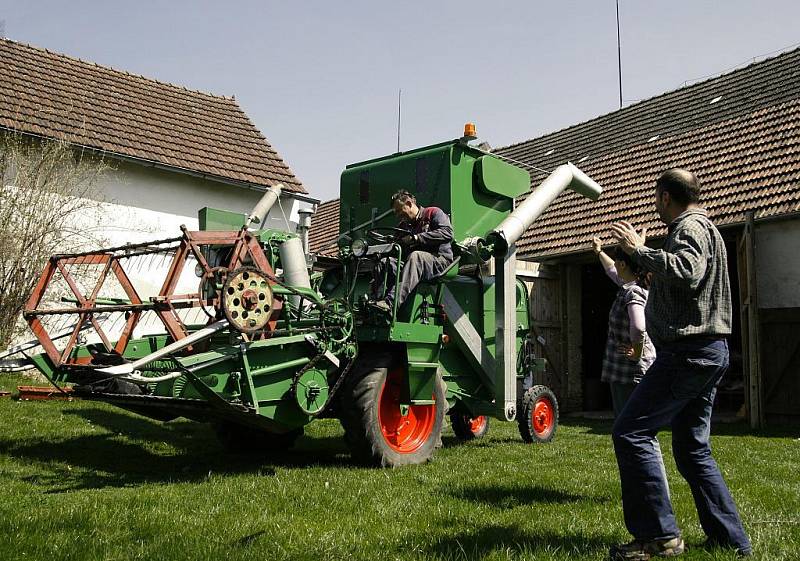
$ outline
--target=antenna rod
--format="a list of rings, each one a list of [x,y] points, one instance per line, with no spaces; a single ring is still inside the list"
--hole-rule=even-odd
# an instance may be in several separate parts
[[[398,91],[398,112],[397,135],[397,152],[400,153],[400,139],[401,117],[401,94],[402,90],[400,88]]]
[[[623,106],[623,91],[622,87],[621,66],[621,47],[620,34],[619,11],[619,0],[616,0],[616,12],[617,34],[618,60],[619,93],[619,104],[620,110]]]

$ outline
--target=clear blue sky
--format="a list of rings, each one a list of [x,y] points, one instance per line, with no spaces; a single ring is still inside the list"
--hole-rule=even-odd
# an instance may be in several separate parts
[[[40,1],[0,0],[0,14],[8,38],[190,88],[234,97],[315,196],[326,200],[337,196],[339,175],[346,164],[396,151],[397,92],[403,88],[401,150],[458,137],[466,120],[477,123],[479,135],[496,147],[518,142],[615,110],[618,106],[615,0],[478,2],[474,1],[227,1]],[[770,52],[800,43],[800,0],[620,0],[624,97],[627,104],[682,86],[684,82],[721,72]]]

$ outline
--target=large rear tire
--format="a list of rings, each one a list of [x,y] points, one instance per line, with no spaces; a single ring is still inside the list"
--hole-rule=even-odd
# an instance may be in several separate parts
[[[411,405],[406,415],[401,415],[400,404],[405,375],[403,367],[399,365],[388,367],[372,367],[367,365],[354,375],[341,402],[341,422],[345,432],[345,438],[354,459],[360,462],[381,467],[393,467],[425,463],[431,459],[436,448],[440,446],[442,425],[446,407],[444,385],[438,379],[434,385],[433,399],[435,403],[431,405]]]
[[[304,432],[303,428],[295,429],[288,432],[279,434],[271,433],[252,427],[230,422],[219,422],[214,425],[217,437],[227,452],[237,454],[248,454],[261,455],[273,452],[282,452],[290,449]]]
[[[485,436],[489,429],[489,417],[484,415],[473,417],[468,414],[465,414],[451,411],[450,416],[451,425],[454,433],[457,438],[462,441],[468,441]]]
[[[523,396],[522,405],[517,417],[520,434],[523,440],[528,443],[545,443],[553,440],[558,426],[558,403],[554,394],[547,386],[537,385],[528,389]]]

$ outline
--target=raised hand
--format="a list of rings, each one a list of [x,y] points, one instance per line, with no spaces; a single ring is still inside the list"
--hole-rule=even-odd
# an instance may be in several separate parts
[[[637,233],[634,227],[628,221],[620,221],[611,225],[611,233],[618,242],[620,246],[627,254],[631,254],[636,248],[644,246],[646,235],[646,228],[642,229],[641,233]]]
[[[600,238],[596,236],[592,238],[592,248],[595,254],[599,254],[602,250],[602,243]]]

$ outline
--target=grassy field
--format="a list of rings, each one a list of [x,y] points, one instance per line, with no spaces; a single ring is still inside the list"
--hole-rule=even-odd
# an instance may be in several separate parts
[[[3,397],[0,402],[0,560],[101,560],[222,559],[231,560],[332,559],[386,560],[403,559],[603,559],[611,543],[627,539],[622,520],[616,467],[606,423],[564,419],[555,442],[535,447],[521,443],[514,424],[494,422],[486,439],[459,445],[448,428],[434,463],[395,470],[363,469],[350,464],[337,421],[313,422],[293,453],[265,460],[226,456],[206,425],[185,421],[162,424],[95,402],[19,402]],[[800,431],[774,431],[751,436],[743,426],[719,425],[714,429],[713,446],[755,546],[756,558],[774,561],[800,559]],[[684,559],[733,559],[731,553],[694,548],[703,541],[689,491],[669,457],[667,462],[675,508],[690,549]],[[15,387],[22,379],[0,376],[0,387]],[[670,451],[669,436],[663,435],[662,448]]]

